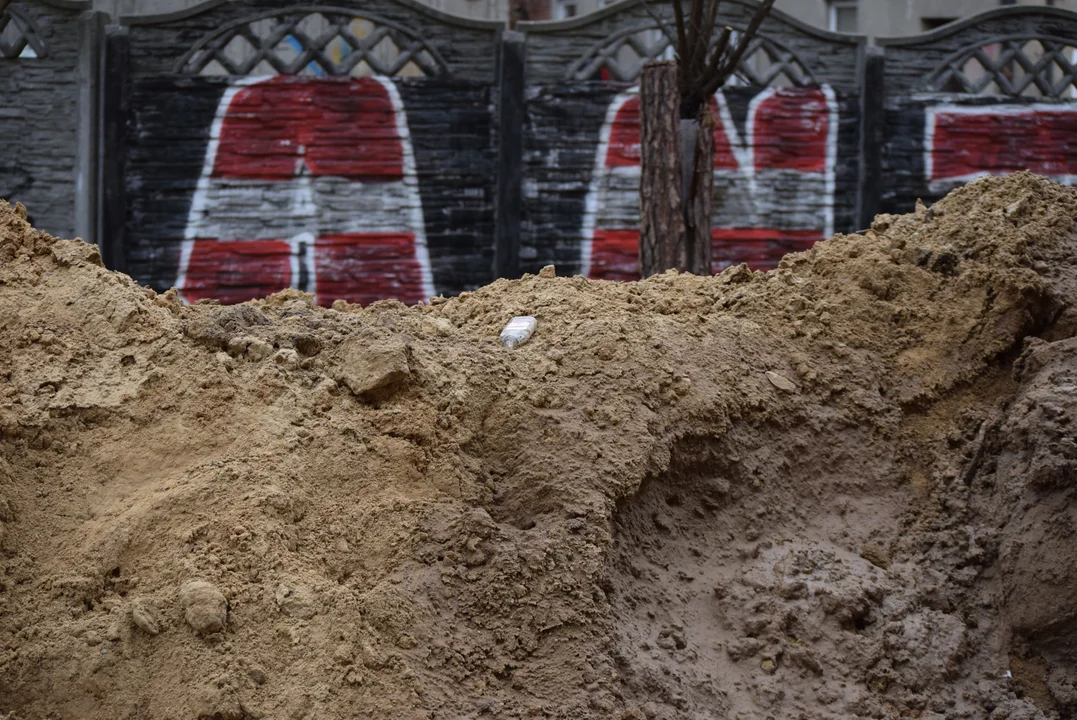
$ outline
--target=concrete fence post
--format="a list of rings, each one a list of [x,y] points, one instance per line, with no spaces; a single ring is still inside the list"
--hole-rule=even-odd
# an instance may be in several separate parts
[[[76,104],[77,124],[76,146],[74,234],[89,243],[96,243],[100,240],[97,233],[98,183],[97,165],[99,130],[99,81],[101,70],[102,37],[105,18],[103,12],[87,11],[80,16],[77,28],[78,36],[77,74],[78,92]]]
[[[521,275],[520,255],[522,212],[522,193],[525,57],[525,34],[514,31],[503,31],[498,45],[497,80],[496,86],[498,111],[496,136],[498,145],[495,196],[495,218],[494,278],[515,278]]]
[[[126,125],[128,109],[129,34],[127,26],[109,25],[104,30],[103,60],[100,78],[100,98],[99,119],[101,136],[98,151],[99,204],[98,241],[104,262],[109,269],[123,271],[125,267],[124,248],[126,224],[126,206],[124,172],[126,156]]]
[[[862,65],[860,81],[860,126],[859,171],[856,216],[858,229],[868,228],[881,209],[883,184],[882,172],[885,114],[885,91],[884,82],[885,56],[882,49],[876,46],[867,46]]]

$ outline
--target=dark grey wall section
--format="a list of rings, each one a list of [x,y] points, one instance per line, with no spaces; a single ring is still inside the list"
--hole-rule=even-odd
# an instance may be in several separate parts
[[[0,107],[0,198],[24,204],[36,227],[55,235],[70,237],[75,233],[75,176],[78,116],[77,109],[79,89],[77,69],[80,13],[89,3],[50,4],[43,1],[15,0],[6,11],[20,27],[27,23],[39,42],[38,57],[8,57],[0,51],[0,93],[4,99]]]
[[[474,289],[493,281],[494,229],[494,184],[497,150],[493,142],[492,85],[448,80],[400,80],[396,83],[406,113],[413,146],[435,288],[449,295]]]
[[[161,292],[175,283],[180,250],[193,194],[203,168],[210,129],[227,81],[207,78],[162,78],[133,81],[131,88],[124,180],[127,198],[127,242],[125,256],[127,273]]]
[[[578,273],[580,261],[581,222],[596,160],[595,156],[609,105],[625,84],[593,82],[555,85],[529,88],[526,99],[523,195],[523,238],[521,250],[521,270],[535,273],[545,265],[554,264],[562,275]]]

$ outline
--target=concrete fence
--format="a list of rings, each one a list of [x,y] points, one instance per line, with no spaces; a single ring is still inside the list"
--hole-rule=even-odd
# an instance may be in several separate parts
[[[406,0],[336,0],[331,4],[286,5],[268,0],[212,1],[170,16],[108,18],[82,3],[62,0],[14,0],[0,20],[0,138],[0,197],[24,203],[38,228],[99,243],[107,263],[160,290],[176,285],[187,300],[240,301],[291,286],[315,293],[320,303],[388,298],[417,301],[556,264],[562,272],[616,280],[637,277],[639,138],[636,80],[642,63],[671,54],[666,34],[672,15],[669,4],[625,0],[593,14],[562,22],[526,23],[509,32],[500,23],[456,18]],[[928,202],[975,176],[1029,169],[1072,184],[1077,169],[1077,14],[1050,8],[1011,7],[989,12],[915,37],[878,39],[823,32],[776,12],[766,21],[732,81],[716,95],[714,270],[741,262],[762,269],[834,232],[860,230],[877,211],[907,212],[918,197]],[[724,23],[743,30],[755,3],[739,0],[723,2]]]

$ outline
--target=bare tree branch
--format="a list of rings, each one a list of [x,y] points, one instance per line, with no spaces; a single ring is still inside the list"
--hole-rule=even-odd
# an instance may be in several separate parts
[[[706,66],[710,47],[710,40],[714,32],[716,16],[721,0],[708,0],[705,7],[706,16],[702,21],[701,32],[695,46],[691,48],[690,59],[685,70],[685,82],[682,88],[682,97],[690,94],[691,86],[699,81],[698,75],[700,70]]]
[[[703,85],[702,96],[708,97],[716,92],[728,79],[729,75],[721,71],[723,59],[728,53],[733,31],[733,27],[725,26],[718,42],[718,50],[711,59],[711,63],[703,74],[701,80]]]
[[[650,5],[646,0],[642,4],[645,10],[658,26],[659,29],[672,47],[677,51],[678,41],[665,19],[660,16]]]
[[[775,0],[763,0],[762,4],[753,17],[733,52],[721,67],[719,75],[725,77],[735,71],[748,46],[754,38],[763,21],[770,12]]]
[[[721,4],[721,0],[712,0],[708,4],[707,11],[707,15],[704,22],[706,42],[703,43],[702,64],[705,64],[707,60],[707,52],[710,47],[709,41],[715,30],[718,12]]]
[[[691,0],[691,23],[688,29],[688,46],[682,49],[682,56],[689,61],[689,69],[694,68],[696,56],[700,45],[705,49],[709,42],[709,35],[702,26],[702,22],[704,7],[704,0]]]
[[[677,44],[677,50],[678,58],[683,61],[683,56],[682,54],[687,47],[687,43],[684,18],[683,9],[681,6],[681,0],[672,0],[674,10],[678,41]]]

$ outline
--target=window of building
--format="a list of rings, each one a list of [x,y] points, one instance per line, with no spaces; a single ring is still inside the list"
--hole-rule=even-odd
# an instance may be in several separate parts
[[[957,17],[925,17],[921,19],[922,31],[927,32],[935,29],[954,21],[958,19]]]
[[[838,32],[855,33],[858,31],[858,9],[856,0],[832,0],[829,4],[829,30]]]
[[[556,19],[566,19],[574,17],[578,14],[578,6],[576,2],[568,0],[558,0],[556,7]]]

